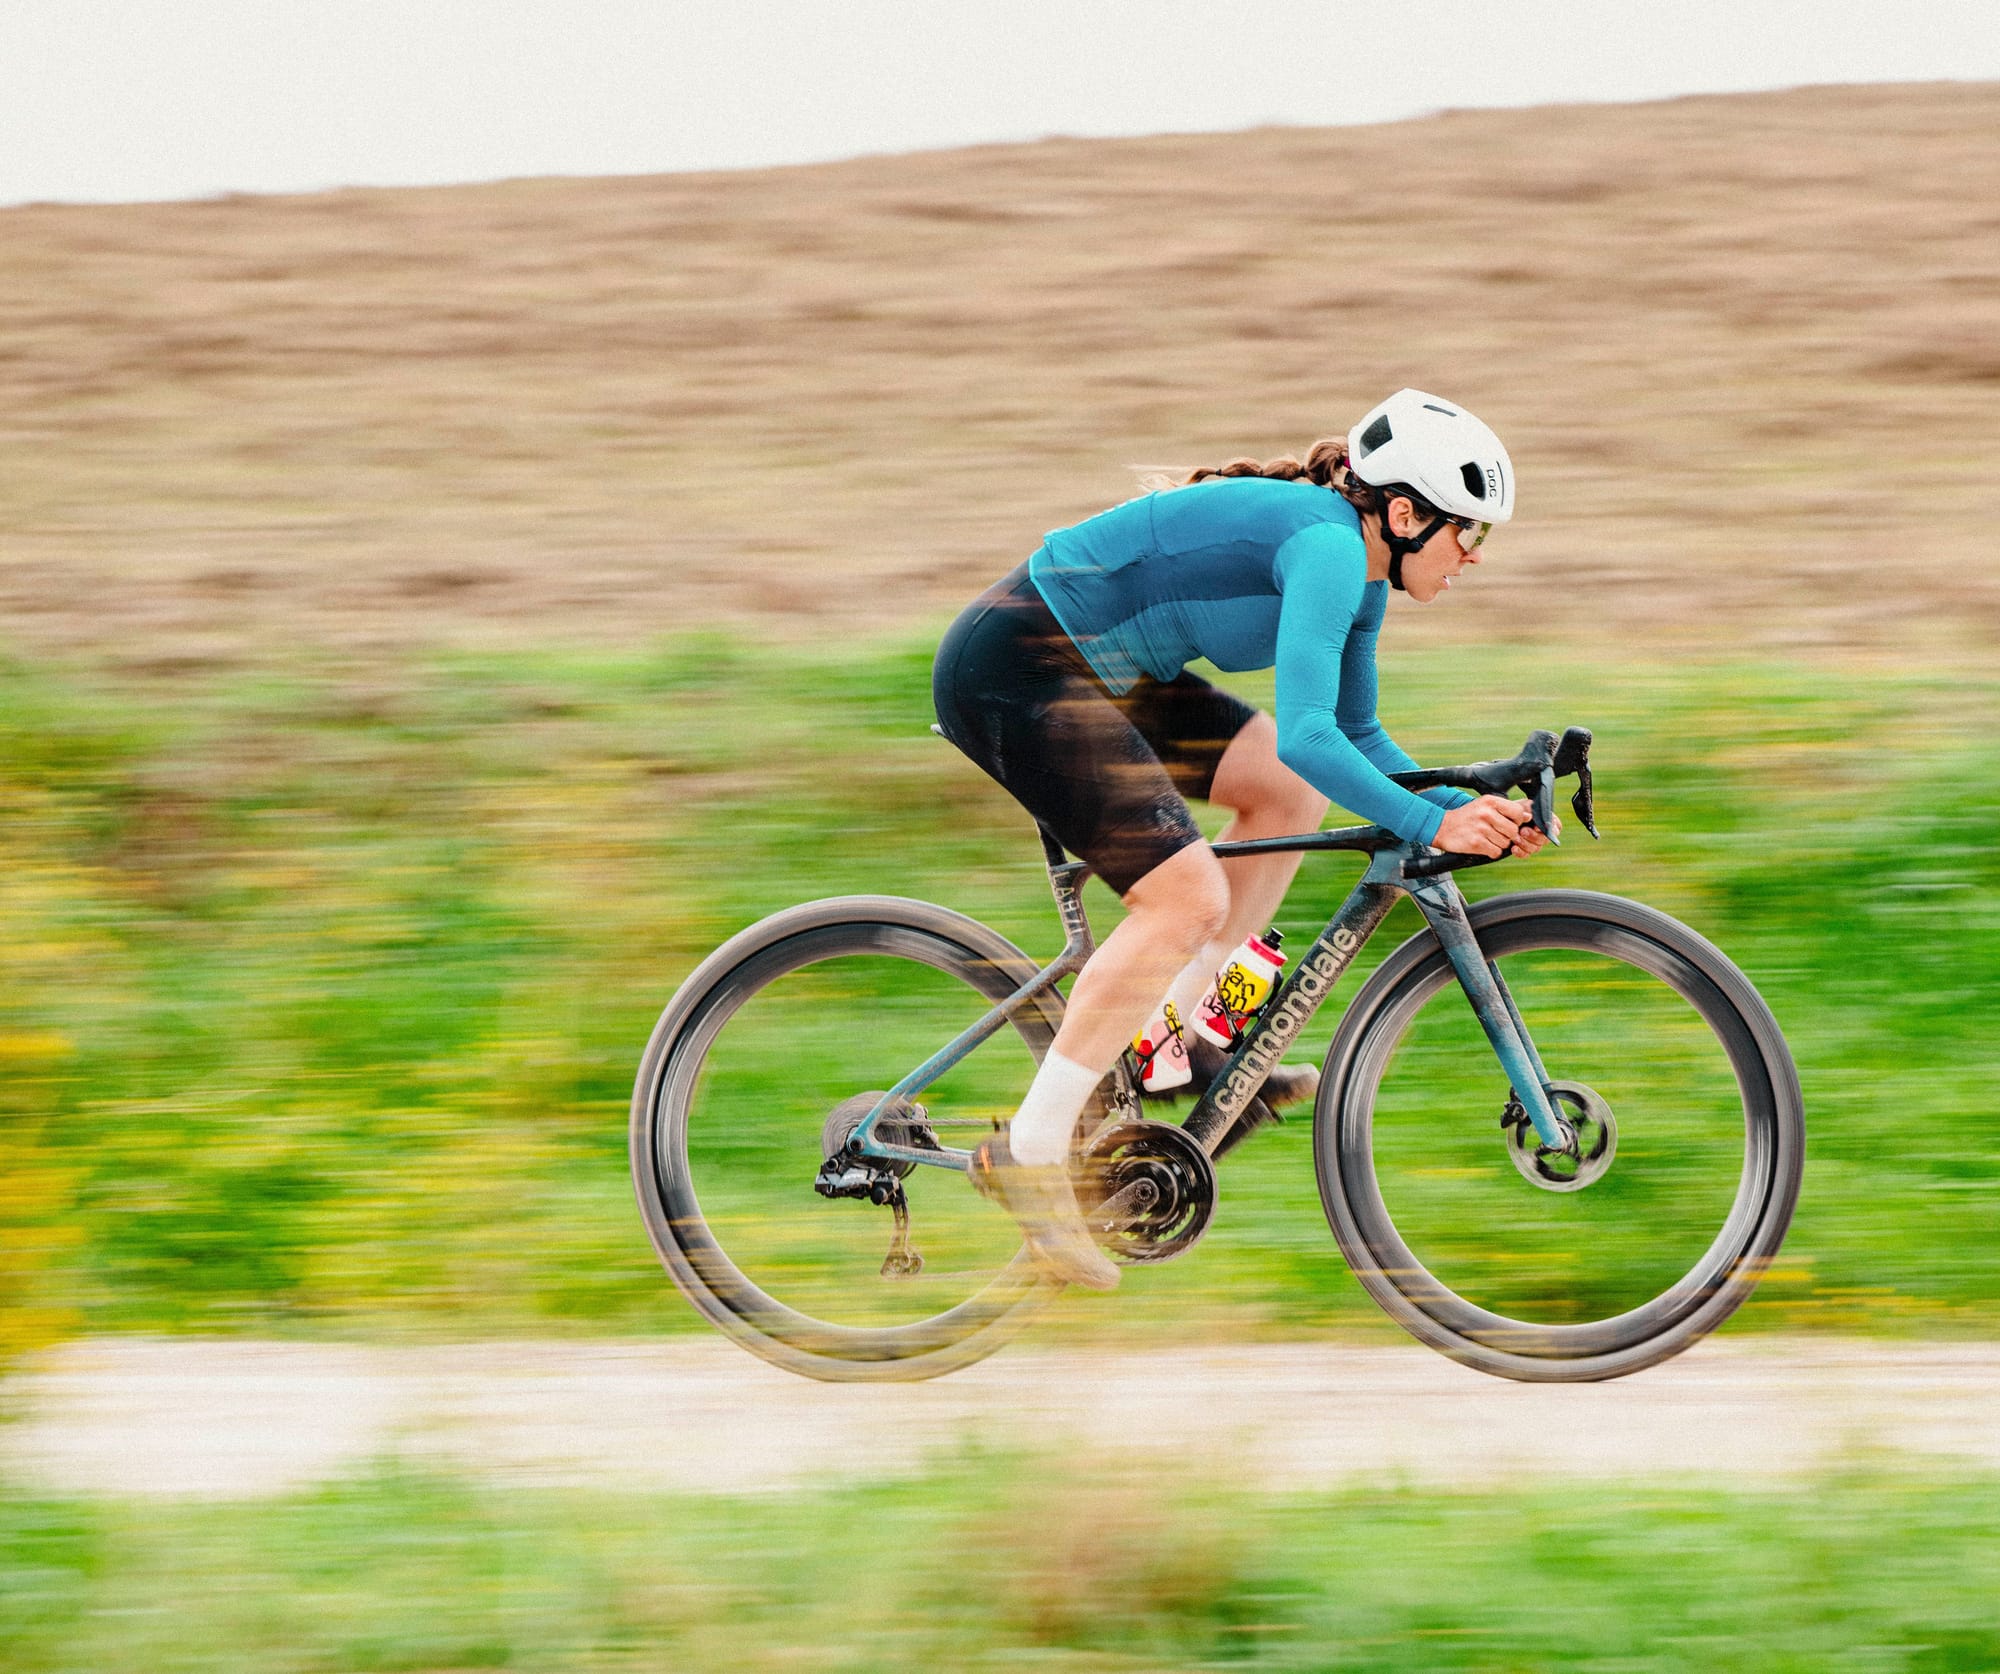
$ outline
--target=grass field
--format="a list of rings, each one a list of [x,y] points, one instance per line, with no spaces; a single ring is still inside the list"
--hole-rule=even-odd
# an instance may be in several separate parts
[[[28,1295],[82,1327],[441,1334],[671,1329],[693,1324],[652,1262],[632,1209],[622,1148],[629,1081],[652,1017],[699,955],[742,924],[801,898],[885,888],[958,906],[1046,958],[1057,938],[1032,836],[1008,800],[926,730],[928,638],[800,651],[707,634],[627,653],[439,657],[358,686],[335,664],[184,686],[172,708],[33,666],[6,670],[4,866],[7,1098],[48,1195],[15,1216],[62,1230]],[[2000,1068],[1990,1022],[2000,991],[1992,824],[2000,808],[2000,745],[1980,726],[1995,690],[1955,679],[1758,662],[1682,667],[1534,656],[1521,680],[1488,681],[1463,656],[1397,649],[1384,714],[1419,756],[1454,759],[1512,748],[1534,723],[1598,728],[1602,845],[1575,833],[1558,856],[1473,875],[1472,891],[1557,884],[1626,892],[1684,918],[1727,948],[1762,987],[1795,1047],[1809,1108],[1810,1160],[1797,1228],[1745,1323],[1887,1331],[1988,1331],[2000,1324],[2000,1245],[1989,1237],[2000,1124],[1976,1093]],[[1316,1200],[1304,1122],[1252,1145],[1227,1172],[1218,1224],[1200,1250],[1128,1284],[1114,1318],[1246,1334],[1372,1323],[1373,1310],[1343,1271]],[[1303,934],[1349,887],[1351,862],[1309,862],[1283,922]],[[798,1238],[866,1209],[810,1197],[795,1205]],[[1403,907],[1369,956],[1414,927]],[[1325,1043],[1339,1007],[1315,1020],[1308,1051]],[[1117,905],[1092,886],[1101,929]]]
[[[1388,1488],[1279,1499],[1247,1497],[1135,1458],[1037,1471],[1032,1460],[973,1456],[937,1476],[867,1489],[726,1501],[484,1488],[393,1471],[266,1506],[143,1506],[0,1496],[0,1657],[19,1674],[199,1671],[203,1674],[315,1674],[321,1670],[686,1668],[728,1674],[782,1669],[1036,1668],[1083,1674],[1164,1669],[1507,1671],[1542,1668],[1556,1645],[1564,1667],[1600,1674],[1742,1671],[1746,1674],[1968,1674],[2000,1664],[1990,1580],[2000,1561],[2000,1484],[1851,1473],[1805,1488],[1742,1494],[1654,1485],[1483,1495]]]
[[[1532,724],[1597,728],[1607,843],[1475,880],[1617,888],[1682,916],[1732,951],[1769,996],[1799,1055],[1812,1131],[1806,1191],[1793,1237],[1745,1324],[1981,1332],[2000,1326],[1995,1190],[1995,639],[2000,593],[1984,544],[2000,416],[1995,87],[1968,83],[1452,115],[1384,127],[1031,145],[763,172],[118,207],[27,206],[0,222],[0,1356],[61,1331],[136,1328],[390,1334],[663,1330],[690,1325],[641,1241],[624,1175],[622,1106],[651,1019],[701,953],[764,912],[830,891],[900,889],[970,911],[1043,956],[1055,945],[1033,843],[1010,804],[926,732],[929,648],[956,606],[1061,524],[1130,493],[1133,465],[1296,449],[1407,381],[1468,399],[1516,444],[1522,515],[1450,610],[1393,618],[1384,643],[1386,718],[1419,757],[1511,750]],[[1213,1235],[1091,1318],[1249,1333],[1374,1324],[1323,1227],[1298,1122],[1232,1167]],[[1310,866],[1284,923],[1303,930],[1347,887],[1345,869]]]

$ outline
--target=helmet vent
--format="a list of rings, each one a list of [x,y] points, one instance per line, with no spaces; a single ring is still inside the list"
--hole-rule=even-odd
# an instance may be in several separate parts
[[[1384,413],[1366,428],[1359,439],[1359,457],[1365,457],[1392,440],[1393,434],[1388,416]]]
[[[1461,415],[1455,410],[1432,402],[1426,402],[1422,404],[1425,409],[1456,418]]]
[[[1460,467],[1461,477],[1468,493],[1475,499],[1484,500],[1486,496],[1486,486],[1483,472],[1474,461],[1466,461]]]

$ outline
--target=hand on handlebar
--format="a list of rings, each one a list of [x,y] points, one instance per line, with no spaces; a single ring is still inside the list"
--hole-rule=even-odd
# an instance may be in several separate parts
[[[1549,835],[1530,826],[1531,805],[1494,795],[1482,795],[1471,802],[1447,811],[1431,843],[1434,847],[1451,852],[1495,858],[1510,854],[1523,857],[1533,854],[1546,845]],[[1556,819],[1554,835],[1560,835],[1560,819]]]

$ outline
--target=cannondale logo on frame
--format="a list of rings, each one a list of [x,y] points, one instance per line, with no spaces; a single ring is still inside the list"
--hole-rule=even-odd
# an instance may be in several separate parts
[[[1242,1063],[1232,1072],[1217,1103],[1232,1114],[1251,1094],[1339,977],[1362,940],[1355,932],[1343,926],[1335,928],[1327,939],[1329,946],[1316,947],[1301,965],[1281,1004],[1262,1018],[1258,1035]]]

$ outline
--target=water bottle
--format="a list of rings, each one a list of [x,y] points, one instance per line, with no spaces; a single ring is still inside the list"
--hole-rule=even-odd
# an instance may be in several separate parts
[[[1168,1001],[1161,1012],[1131,1043],[1142,1089],[1147,1092],[1161,1092],[1184,1085],[1193,1077],[1179,1015],[1173,1004]]]
[[[1212,1044],[1226,1050],[1234,1048],[1247,1023],[1270,995],[1286,961],[1279,949],[1283,935],[1273,927],[1261,937],[1248,937],[1219,971],[1214,986],[1197,1008],[1192,1024],[1193,1031]]]

